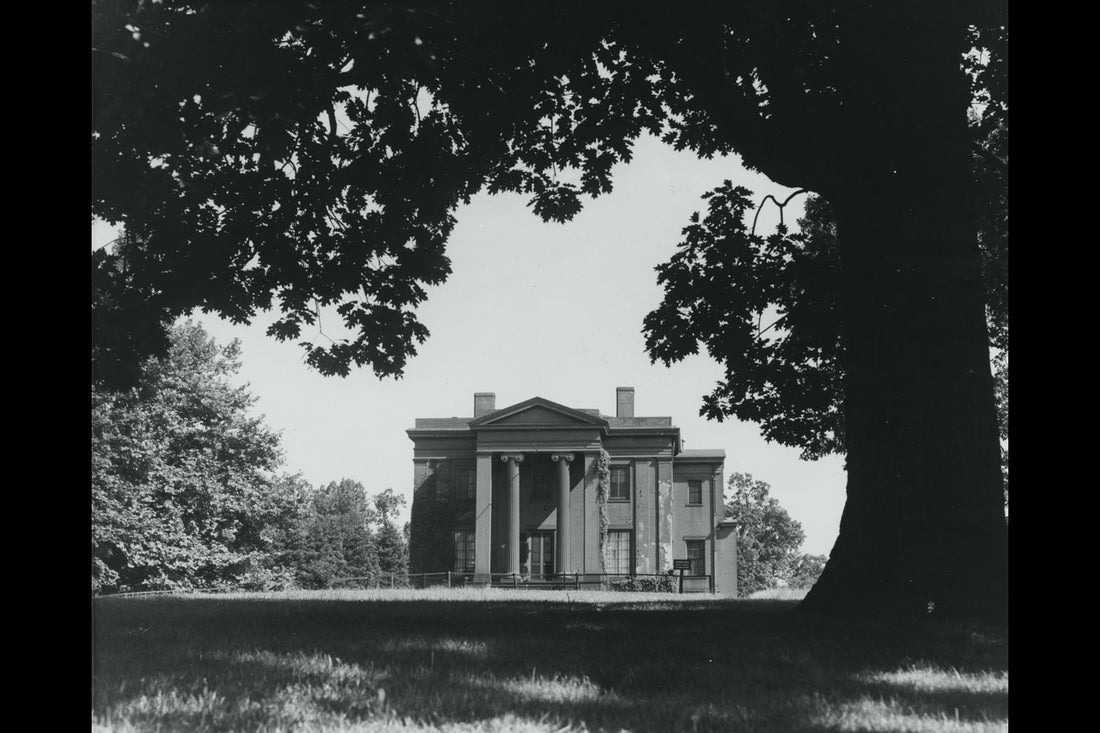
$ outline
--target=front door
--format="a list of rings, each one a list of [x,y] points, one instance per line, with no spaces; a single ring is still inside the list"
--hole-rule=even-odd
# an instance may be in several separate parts
[[[521,534],[520,555],[521,572],[524,576],[539,579],[554,576],[554,531],[534,531]]]

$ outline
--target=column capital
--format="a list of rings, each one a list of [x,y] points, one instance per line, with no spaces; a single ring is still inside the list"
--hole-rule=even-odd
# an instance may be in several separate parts
[[[563,461],[566,463],[571,463],[574,457],[572,452],[568,453],[555,453],[551,454],[551,458],[553,462]]]
[[[524,462],[524,456],[521,454],[505,454],[500,456],[500,460],[503,462],[507,462],[510,460],[514,461],[518,464]]]

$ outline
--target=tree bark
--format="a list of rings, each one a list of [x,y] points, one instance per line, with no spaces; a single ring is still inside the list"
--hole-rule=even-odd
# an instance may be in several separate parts
[[[973,202],[967,122],[968,85],[960,70],[962,27],[932,27],[920,19],[885,22],[880,18],[852,25],[848,58],[856,83],[848,91],[845,142],[849,167],[846,184],[835,194],[844,288],[844,327],[846,386],[847,499],[839,535],[824,572],[801,606],[807,612],[844,614],[892,612],[971,616],[1004,613],[1007,606],[1007,538],[999,464],[999,450]]]

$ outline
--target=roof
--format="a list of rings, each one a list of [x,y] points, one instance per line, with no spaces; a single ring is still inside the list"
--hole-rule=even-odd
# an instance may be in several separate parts
[[[684,449],[677,454],[676,458],[681,459],[700,458],[698,459],[711,458],[725,458],[725,453],[724,449]]]
[[[458,430],[467,430],[469,426],[469,422],[475,418],[469,417],[452,417],[448,418],[415,418],[415,429],[422,429],[445,430],[449,429]]]
[[[672,427],[671,417],[635,417],[623,418],[607,416],[602,416],[608,423],[610,427],[615,428],[648,427]]]
[[[592,427],[625,435],[669,434],[674,437],[674,454],[679,457],[723,460],[726,452],[719,450],[676,451],[680,444],[679,428],[673,425],[671,416],[655,416],[618,417],[602,414],[597,408],[576,409],[538,396],[519,403],[497,409],[477,417],[453,417],[415,418],[415,427],[407,431],[410,437],[446,433],[473,433],[482,429],[504,429],[537,426],[541,428],[579,426]]]
[[[524,416],[537,415],[556,415],[560,419],[584,425],[605,427],[609,424],[598,415],[594,415],[588,412],[577,410],[541,397],[537,396],[519,403],[492,411],[469,422],[471,428],[487,427],[496,424],[510,422],[512,418],[518,417],[522,420]]]

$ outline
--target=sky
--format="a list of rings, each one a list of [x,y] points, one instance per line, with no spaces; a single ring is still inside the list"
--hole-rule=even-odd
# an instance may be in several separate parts
[[[474,392],[495,392],[498,409],[537,396],[576,408],[593,408],[614,415],[616,386],[634,386],[636,416],[669,416],[680,429],[685,448],[726,450],[725,475],[740,471],[770,484],[772,494],[807,533],[803,552],[828,555],[836,538],[845,495],[843,459],[835,455],[810,463],[799,459],[799,450],[764,441],[756,425],[732,420],[716,423],[697,416],[703,399],[723,373],[720,364],[702,354],[669,367],[650,363],[644,349],[642,318],[660,303],[662,292],[653,269],[672,255],[692,211],[704,211],[703,193],[728,179],[753,191],[757,202],[770,193],[782,202],[793,191],[745,169],[737,156],[701,160],[645,137],[636,144],[634,160],[613,172],[614,191],[588,202],[571,223],[543,223],[520,196],[479,194],[456,212],[457,222],[446,249],[454,271],[444,284],[430,288],[417,316],[432,334],[409,361],[402,379],[378,379],[365,367],[345,377],[323,377],[305,365],[301,348],[294,342],[279,343],[264,332],[275,316],[266,312],[244,327],[198,312],[193,315],[219,343],[239,338],[242,346],[240,379],[258,399],[253,409],[281,434],[287,472],[299,472],[314,485],[345,478],[357,480],[372,494],[392,488],[412,503],[412,444],[405,432],[418,417],[472,416]],[[769,202],[760,213],[756,233],[768,234],[779,221],[777,208]],[[103,223],[92,226],[92,246],[97,249],[116,235]],[[789,226],[801,215],[804,197],[797,196],[783,214]],[[321,318],[327,335],[339,333],[338,318],[334,315]]]

